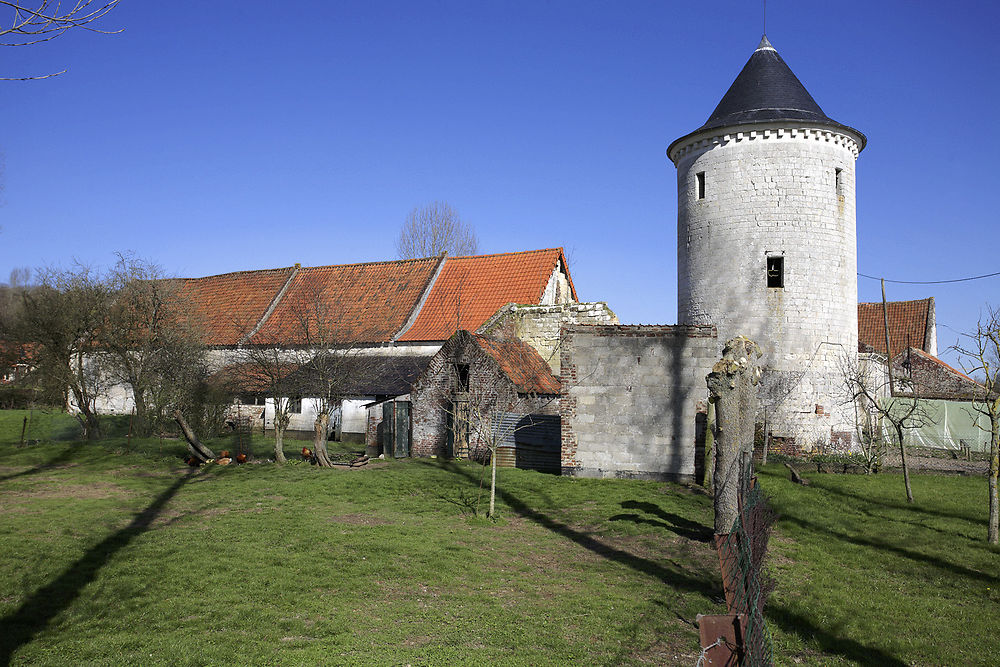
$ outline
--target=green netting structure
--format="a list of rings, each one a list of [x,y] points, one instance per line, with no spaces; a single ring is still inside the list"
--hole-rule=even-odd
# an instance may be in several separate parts
[[[880,407],[898,414],[907,412],[915,399],[923,417],[918,427],[904,429],[904,444],[908,446],[959,451],[965,448],[973,452],[989,452],[990,434],[988,417],[977,412],[976,408],[983,405],[968,401],[952,401],[944,400],[896,398],[885,397],[878,400]],[[883,419],[882,428],[882,436],[887,443],[895,443],[896,436],[891,423]]]

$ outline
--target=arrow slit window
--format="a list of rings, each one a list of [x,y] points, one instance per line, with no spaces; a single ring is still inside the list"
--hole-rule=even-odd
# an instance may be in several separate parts
[[[783,256],[770,256],[766,258],[766,284],[768,288],[784,288]]]

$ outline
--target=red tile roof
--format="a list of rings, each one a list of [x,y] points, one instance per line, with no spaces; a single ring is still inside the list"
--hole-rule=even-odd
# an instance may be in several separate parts
[[[924,349],[932,300],[928,298],[923,300],[890,302],[886,303],[890,333],[890,357],[894,357],[909,346]],[[885,328],[882,303],[858,303],[859,348],[863,351],[870,347],[876,352],[885,353]]]
[[[508,303],[539,304],[551,276],[560,263],[567,275],[572,299],[577,300],[562,248],[551,249],[488,255],[447,258],[443,268],[414,323],[398,340],[405,341],[431,341],[448,339],[457,329],[476,330],[500,308]]]
[[[474,334],[472,338],[484,352],[495,360],[520,393],[528,393],[554,395],[560,393],[560,380],[553,375],[549,366],[534,348],[519,340],[509,341],[501,341]]]
[[[407,322],[425,291],[441,261],[440,257],[419,259],[304,268],[296,273],[275,309],[252,339],[254,343],[307,344],[379,343],[391,341]]]
[[[402,341],[445,341],[459,328],[476,329],[507,302],[538,304],[554,271],[561,266],[568,279],[572,299],[577,299],[561,248],[501,254],[448,258],[436,257],[408,260],[302,268],[297,267],[239,272],[192,279],[180,279],[179,299],[189,306],[195,324],[202,330],[202,342],[208,346],[236,346],[252,332],[251,343],[291,345],[301,344],[386,343],[403,331]]]
[[[235,346],[259,321],[295,269],[290,267],[277,269],[238,272],[193,279],[180,279],[179,299],[184,306],[190,309],[196,325],[201,329],[203,344],[210,346]]]

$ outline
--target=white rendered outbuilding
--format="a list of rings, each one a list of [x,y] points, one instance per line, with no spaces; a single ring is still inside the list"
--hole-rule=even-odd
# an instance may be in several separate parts
[[[704,126],[672,142],[667,154],[677,167],[678,201],[678,323],[684,325],[715,324],[720,345],[736,335],[747,335],[764,349],[765,389],[762,393],[767,431],[791,447],[808,449],[835,441],[835,446],[848,445],[853,429],[853,410],[843,405],[842,363],[857,356],[857,323],[855,162],[866,141],[864,135],[827,117],[765,37]]]

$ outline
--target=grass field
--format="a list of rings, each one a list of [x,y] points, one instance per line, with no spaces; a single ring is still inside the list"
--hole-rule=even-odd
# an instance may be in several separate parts
[[[128,453],[118,432],[102,444],[79,444],[65,415],[34,415],[38,444],[17,446],[25,412],[0,412],[0,664],[388,664],[393,665],[694,664],[698,653],[695,614],[723,612],[715,556],[709,545],[712,501],[695,488],[650,482],[572,479],[510,469],[500,471],[500,520],[494,523],[473,515],[481,471],[479,465],[426,459],[380,462],[355,470],[322,470],[300,463],[190,469],[178,464],[183,447],[174,440],[133,440]],[[767,611],[779,664],[1000,664],[1000,553],[985,546],[985,482],[980,478],[914,476],[915,506],[906,507],[898,476],[810,475],[810,488],[791,485],[780,467],[767,467],[760,476],[781,515],[772,542],[771,568],[779,583]]]

